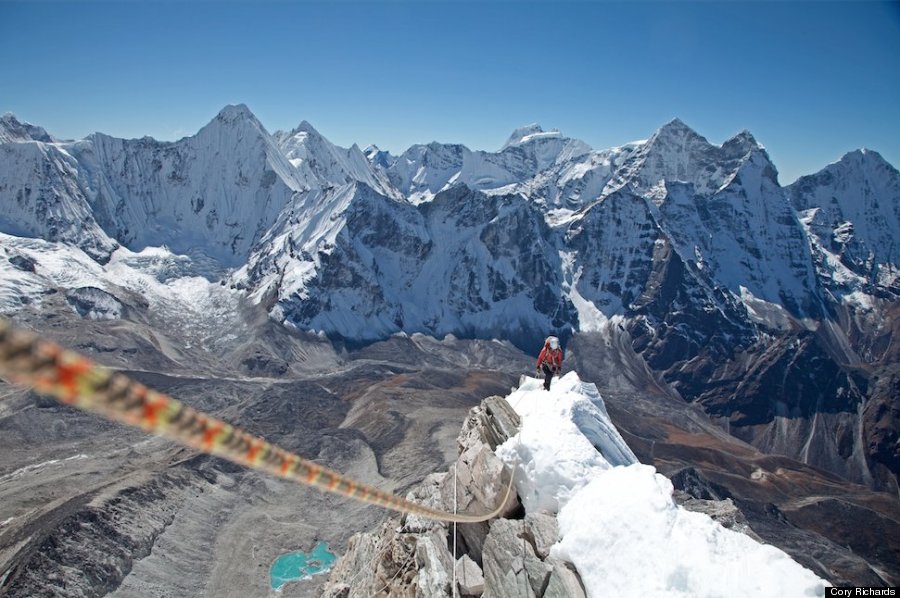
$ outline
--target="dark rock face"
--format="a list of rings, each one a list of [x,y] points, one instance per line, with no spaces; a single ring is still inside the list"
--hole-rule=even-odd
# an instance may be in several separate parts
[[[631,307],[648,285],[653,284],[650,279],[654,273],[655,245],[661,236],[650,209],[642,198],[627,192],[616,192],[584,210],[582,217],[570,224],[566,236],[566,248],[577,253],[576,263],[581,269],[581,275],[577,285],[579,292],[603,312],[612,313]]]
[[[125,308],[121,301],[113,295],[101,289],[93,287],[80,287],[66,292],[66,300],[69,304],[82,318],[97,319],[117,319],[121,317]]]
[[[863,412],[863,432],[867,445],[868,454],[873,463],[884,467],[876,471],[882,478],[882,483],[888,483],[883,477],[887,472],[895,473],[900,470],[900,368],[894,366],[881,369],[873,376],[870,393]]]
[[[16,255],[9,256],[8,260],[13,266],[22,271],[29,272],[34,272],[35,270],[36,261],[33,259],[23,255],[16,254]]]

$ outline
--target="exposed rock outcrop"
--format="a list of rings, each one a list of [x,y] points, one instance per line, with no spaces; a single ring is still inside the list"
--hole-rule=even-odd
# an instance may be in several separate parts
[[[752,530],[745,515],[735,504],[731,498],[726,498],[722,500],[712,500],[697,498],[683,491],[675,490],[673,497],[678,505],[690,511],[706,514],[725,528],[743,533],[762,543],[766,542]]]
[[[360,595],[379,596],[449,596],[454,579],[459,596],[519,596],[540,597],[585,596],[581,581],[571,565],[549,557],[550,547],[559,539],[555,516],[533,512],[526,516],[516,493],[510,493],[502,516],[489,522],[456,525],[456,555],[453,554],[453,528],[450,524],[409,516],[389,519],[375,532],[357,534],[350,540],[346,554],[339,559],[324,590],[323,596],[336,598]],[[520,423],[518,415],[503,398],[493,396],[471,410],[458,436],[459,457],[448,472],[430,475],[408,495],[410,499],[449,511],[457,511],[475,513],[492,510],[504,497],[512,471],[493,453],[496,447],[517,433]]]

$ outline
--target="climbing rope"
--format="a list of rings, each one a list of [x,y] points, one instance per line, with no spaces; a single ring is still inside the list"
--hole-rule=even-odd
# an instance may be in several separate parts
[[[456,566],[457,560],[457,524],[454,520],[452,528],[453,540],[452,584],[451,589],[451,598],[457,598],[457,592]],[[453,468],[454,474],[453,493],[454,497],[453,502],[453,511],[456,515],[458,511],[457,479],[458,481],[458,469],[459,461]]]
[[[128,424],[215,456],[325,491],[389,509],[437,520],[470,523],[485,521],[499,515],[507,501],[512,487],[512,475],[503,499],[495,510],[486,514],[464,514],[450,513],[421,505],[347,477],[288,451],[133,380],[124,375],[100,366],[87,357],[15,327],[5,318],[0,317],[0,376],[16,384],[33,388],[62,402],[116,421]]]

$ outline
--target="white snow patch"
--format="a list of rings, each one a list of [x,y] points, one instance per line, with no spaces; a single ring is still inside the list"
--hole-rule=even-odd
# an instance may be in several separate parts
[[[2,483],[12,479],[18,478],[28,474],[56,464],[61,463],[88,458],[88,455],[82,454],[77,454],[61,460],[59,459],[53,459],[39,463],[28,465],[18,469],[10,473],[0,476],[0,483]]]
[[[579,331],[584,332],[598,332],[606,329],[608,325],[608,317],[590,301],[583,297],[579,291],[577,285],[582,273],[581,267],[574,271],[576,252],[560,252],[560,256],[563,267],[564,276],[563,289],[568,292],[569,298],[578,313]]]
[[[237,321],[241,294],[201,276],[191,275],[198,263],[196,259],[172,253],[164,248],[147,248],[137,253],[124,248],[116,249],[107,265],[100,265],[79,249],[64,244],[0,234],[0,309],[1,313],[15,313],[24,305],[40,306],[50,291],[68,291],[74,297],[85,297],[96,303],[95,308],[84,313],[82,317],[106,319],[118,317],[121,309],[116,300],[127,303],[126,298],[137,294],[147,303],[148,313],[166,320],[168,326],[176,326],[183,331],[194,333],[203,344],[213,344],[239,332]],[[34,262],[34,272],[18,269],[6,259],[2,259],[3,253],[23,256]],[[97,289],[112,296],[107,297],[90,289]],[[199,267],[205,270],[206,266],[201,263]]]
[[[793,318],[782,306],[759,299],[752,294],[745,286],[739,286],[740,294],[740,298],[747,311],[748,316],[754,321],[764,325],[773,330],[790,330],[793,326]]]
[[[842,302],[849,305],[852,305],[865,312],[872,312],[875,308],[875,301],[872,296],[862,291],[858,290],[842,296]]]
[[[784,552],[770,545],[760,544],[748,536],[725,528],[706,515],[687,511],[673,503],[671,482],[649,465],[636,465],[612,468],[597,475],[562,509],[558,517],[561,539],[551,550],[551,555],[572,562],[583,579],[589,597],[613,595],[634,596],[732,597],[783,596],[823,596],[827,583],[794,561]]]
[[[518,144],[525,144],[537,139],[546,138],[561,138],[562,136],[558,130],[554,129],[549,131],[543,131],[530,134],[524,136],[519,140]]]
[[[577,219],[579,213],[574,210],[565,208],[557,208],[546,211],[545,220],[548,226],[553,227],[565,226]]]

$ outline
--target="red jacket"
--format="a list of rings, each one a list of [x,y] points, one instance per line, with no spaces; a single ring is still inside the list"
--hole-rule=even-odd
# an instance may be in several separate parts
[[[563,352],[561,348],[551,349],[548,342],[541,351],[537,361],[537,368],[540,369],[543,363],[547,363],[553,368],[557,370],[561,369],[563,358]]]

